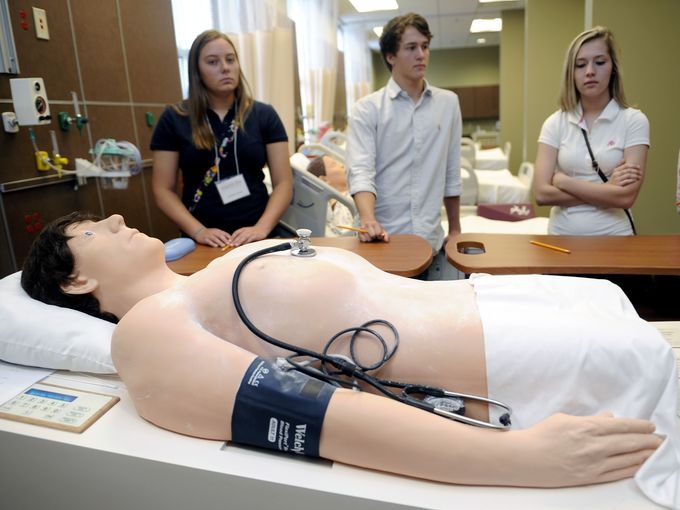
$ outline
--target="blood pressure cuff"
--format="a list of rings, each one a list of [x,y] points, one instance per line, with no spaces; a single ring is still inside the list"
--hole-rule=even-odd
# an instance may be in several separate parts
[[[335,387],[295,370],[283,371],[270,362],[258,357],[253,362],[246,372],[236,396],[231,422],[232,438],[234,442],[302,455],[315,457],[319,456],[320,435],[327,407]]]

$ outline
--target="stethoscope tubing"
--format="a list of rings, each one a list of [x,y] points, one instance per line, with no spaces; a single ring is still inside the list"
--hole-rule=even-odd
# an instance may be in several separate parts
[[[232,297],[235,308],[241,320],[252,333],[269,344],[294,353],[286,358],[291,367],[301,372],[334,385],[358,390],[359,386],[352,380],[348,381],[339,377],[294,361],[296,357],[307,357],[330,365],[339,371],[336,375],[341,374],[352,379],[358,379],[373,387],[385,396],[406,404],[435,414],[450,419],[467,424],[490,429],[507,430],[510,425],[509,417],[512,412],[510,406],[496,400],[478,396],[453,392],[441,388],[381,379],[366,374],[364,370],[374,370],[392,357],[397,347],[388,352],[384,340],[374,330],[368,330],[372,335],[376,336],[383,346],[386,354],[382,363],[365,367],[339,356],[326,353],[321,353],[287,343],[270,336],[258,329],[247,316],[241,304],[238,288],[241,274],[246,265],[261,256],[291,249],[291,242],[286,242],[251,253],[241,261],[234,272],[232,280]],[[438,397],[449,397],[466,399],[500,407],[506,411],[502,417],[507,417],[506,422],[498,425],[451,412],[411,396],[415,393]],[[334,335],[333,339],[350,332],[367,331],[367,325],[374,323],[387,324],[396,334],[396,328],[383,320],[379,319],[354,328],[348,328]],[[402,389],[401,394],[390,391],[388,387]]]

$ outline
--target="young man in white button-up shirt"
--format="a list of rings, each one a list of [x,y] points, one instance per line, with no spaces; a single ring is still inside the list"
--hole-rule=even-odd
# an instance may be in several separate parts
[[[391,72],[391,77],[386,86],[358,101],[353,108],[349,124],[347,161],[349,189],[357,205],[362,227],[368,232],[359,234],[362,241],[377,239],[389,240],[389,234],[410,233],[419,235],[429,241],[435,253],[442,252],[430,268],[445,262],[442,249],[446,235],[441,226],[441,204],[445,205],[449,225],[448,234],[460,232],[459,197],[461,192],[460,159],[461,117],[458,98],[454,93],[431,86],[425,79],[429,56],[429,44],[432,37],[426,19],[416,14],[409,14],[391,19],[385,27],[380,42],[383,58]]]

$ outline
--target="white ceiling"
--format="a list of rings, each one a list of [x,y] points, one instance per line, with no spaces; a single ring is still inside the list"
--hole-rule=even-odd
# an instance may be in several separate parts
[[[390,19],[395,16],[412,12],[418,13],[427,19],[431,31],[434,35],[431,45],[431,49],[455,48],[481,46],[476,40],[481,37],[486,39],[485,45],[500,45],[500,33],[469,34],[469,30],[472,20],[477,17],[489,18],[500,17],[501,10],[524,9],[524,0],[482,4],[475,0],[398,0],[399,10],[361,13],[357,12],[348,0],[339,0],[339,16],[341,24],[363,24],[370,33],[370,40],[372,48],[377,48],[377,38],[371,29],[376,26],[382,26]]]

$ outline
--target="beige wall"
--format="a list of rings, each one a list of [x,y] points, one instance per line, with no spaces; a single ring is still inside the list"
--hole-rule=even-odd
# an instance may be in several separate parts
[[[535,161],[537,142],[541,127],[545,119],[558,108],[558,101],[563,59],[567,48],[574,36],[583,30],[584,18],[584,0],[527,0],[525,14],[525,63],[526,69],[524,127],[524,139],[523,160]],[[542,207],[537,209],[540,215],[549,215],[549,207]]]
[[[567,48],[574,36],[583,30],[584,18],[584,0],[527,0],[525,27],[526,33],[526,109],[525,148],[524,155],[525,159],[533,161],[536,155],[537,141],[543,121],[558,108],[558,101],[563,59]]]
[[[503,22],[503,30],[501,34],[500,57],[499,61],[500,67],[500,114],[501,124],[500,135],[503,142],[510,141],[512,147],[509,164],[510,169],[515,173],[523,160],[524,96],[524,11],[520,10],[504,11],[502,16]]]

